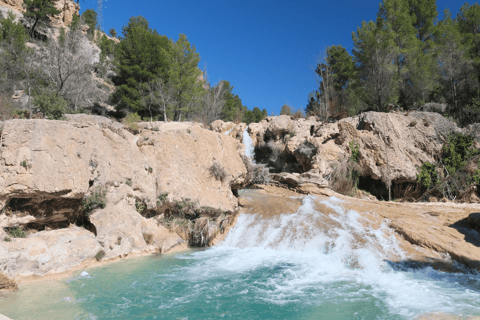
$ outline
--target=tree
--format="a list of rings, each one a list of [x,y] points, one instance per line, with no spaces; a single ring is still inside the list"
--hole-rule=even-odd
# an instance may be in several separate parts
[[[193,107],[197,103],[203,92],[202,83],[199,79],[201,75],[201,70],[197,67],[200,60],[200,56],[195,50],[195,46],[189,43],[186,35],[180,34],[176,43],[174,43],[170,56],[170,68],[168,76],[170,81],[175,88],[178,94],[178,103],[175,110],[175,121],[181,121],[183,115],[187,116],[191,112]]]
[[[354,42],[353,56],[354,55],[356,64],[359,70],[359,75],[364,87],[364,93],[362,100],[368,105],[373,107],[378,111],[384,109],[389,102],[394,103],[398,100],[398,66],[391,64],[396,58],[396,49],[392,39],[381,30],[377,26],[374,22],[370,21],[370,23],[362,22],[362,26],[357,28],[357,32],[352,33],[352,38]]]
[[[109,30],[110,36],[115,38],[117,37],[117,33],[115,29],[113,28],[112,28]]]
[[[92,9],[88,9],[83,12],[82,17],[82,18],[84,22],[89,28],[87,32],[87,33],[91,38],[92,40],[95,36],[95,31],[100,29],[100,27],[98,21],[98,17],[97,12]]]
[[[128,110],[140,112],[145,110],[144,106],[145,96],[141,95],[149,93],[148,84],[160,77],[164,81],[169,81],[168,70],[169,72],[170,54],[172,44],[168,38],[160,35],[149,27],[148,21],[144,18],[140,16],[130,18],[128,25],[123,27],[122,32],[123,36],[122,40],[118,45],[115,51],[115,63],[117,76],[112,79],[116,87],[116,91],[111,96],[112,102],[116,104],[117,110]]]
[[[174,87],[169,83],[160,78],[158,78],[149,83],[149,91],[148,96],[145,103],[146,107],[149,111],[151,119],[153,118],[153,114],[157,111],[163,112],[163,121],[168,121],[167,113],[171,113],[171,111],[175,106],[177,102],[177,96]]]
[[[31,38],[34,36],[34,32],[37,25],[48,24],[50,23],[50,18],[56,15],[61,13],[61,11],[55,8],[55,4],[53,3],[58,0],[23,0],[23,7],[25,8],[25,12],[23,14],[26,19],[31,22],[32,25],[29,32]]]
[[[282,106],[280,113],[280,115],[293,115],[293,112],[291,107],[285,104],[285,105]]]
[[[79,100],[94,103],[90,100],[94,98],[95,85],[92,79],[92,73],[93,69],[91,48],[86,42],[83,35],[80,30],[71,30],[67,33],[64,28],[60,28],[60,37],[56,40],[52,39],[46,45],[45,51],[40,60],[41,66],[43,70],[41,77],[48,88],[73,105],[76,111]]]
[[[224,80],[223,85],[225,92],[225,103],[222,109],[221,114],[221,119],[225,121],[234,121],[236,116],[242,114],[244,109],[247,109],[243,105],[239,96],[233,93],[233,86],[231,86],[229,82]]]
[[[220,118],[221,113],[224,106],[226,102],[225,95],[226,97],[226,91],[224,85],[224,81],[219,81],[215,86],[211,87],[208,84],[207,91],[203,97],[203,107],[201,111],[201,116],[205,123],[210,123]]]
[[[409,0],[409,11],[411,18],[411,22],[413,26],[417,31],[417,38],[424,42],[432,38],[434,26],[434,22],[437,18],[438,15],[436,3],[436,0]]]
[[[438,23],[435,34],[436,42],[435,42],[437,53],[439,78],[443,86],[443,92],[451,106],[452,112],[456,113],[458,117],[462,116],[462,109],[467,101],[469,87],[473,86],[473,79],[471,76],[473,72],[473,61],[467,56],[467,45],[462,43],[462,37],[455,23],[451,18],[450,12],[446,10],[444,15],[444,19]]]

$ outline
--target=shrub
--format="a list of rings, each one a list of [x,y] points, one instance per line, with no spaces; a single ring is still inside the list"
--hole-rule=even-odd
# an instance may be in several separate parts
[[[132,186],[132,178],[127,178],[125,183],[129,186]]]
[[[134,133],[138,132],[139,128],[138,124],[136,123],[141,121],[141,117],[136,113],[129,113],[125,119],[124,117],[124,122],[128,129],[134,132]]]
[[[26,233],[23,229],[23,228],[19,226],[19,227],[10,228],[9,230],[9,234],[11,237],[18,238],[26,238],[27,234]]]
[[[67,103],[64,99],[55,92],[44,91],[39,93],[34,97],[33,104],[40,109],[43,114],[50,119],[57,120],[62,119],[63,115],[66,111]]]
[[[105,256],[105,251],[103,250],[99,250],[95,256],[95,259],[98,261],[102,260]]]
[[[121,245],[122,238],[120,235],[117,239],[117,245]]]
[[[152,167],[148,167],[148,171],[150,174],[153,173],[153,168]]]
[[[472,148],[473,144],[473,138],[467,135],[464,135],[460,133],[450,135],[447,143],[443,147],[443,159],[446,168],[449,174],[453,173],[458,169],[466,165],[466,161],[473,156],[478,154],[480,152],[476,149]]]
[[[359,161],[359,157],[360,155],[359,150],[359,146],[356,142],[352,141],[350,141],[349,144],[350,149],[352,153],[351,158],[349,158],[353,161],[358,163]]]
[[[20,162],[20,165],[26,169],[28,169],[32,167],[33,166],[29,163],[28,162],[27,160],[24,160]]]
[[[436,165],[433,164],[429,162],[424,162],[426,163],[423,163],[420,169],[420,174],[417,175],[417,182],[422,185],[425,189],[429,189],[431,185],[436,184],[438,181],[438,176],[437,169]]]
[[[6,242],[11,242],[11,238],[9,237],[5,237],[4,240]]]
[[[138,198],[135,199],[135,204],[136,210],[138,213],[142,213],[146,208],[145,202],[142,200]]]
[[[147,244],[149,245],[153,244],[153,235],[150,233],[142,233],[144,239]]]
[[[102,190],[101,188],[96,188],[90,196],[86,196],[82,201],[83,212],[86,217],[88,217],[93,210],[105,208],[106,204],[106,198],[105,200],[106,190]]]
[[[350,196],[354,196],[358,188],[360,173],[361,169],[357,163],[349,159],[338,164],[336,168],[328,175],[326,177],[329,182],[329,187],[333,190],[339,193]]]
[[[317,148],[311,143],[309,141],[305,140],[298,148],[296,151],[300,154],[306,157],[310,158],[314,156],[317,152]]]
[[[224,181],[227,176],[227,173],[221,164],[214,162],[210,168],[209,169],[210,174],[217,180]]]

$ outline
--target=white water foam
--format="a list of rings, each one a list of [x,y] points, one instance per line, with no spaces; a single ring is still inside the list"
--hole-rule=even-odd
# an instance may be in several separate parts
[[[248,125],[247,127],[243,133],[243,143],[245,146],[245,155],[253,161],[254,148],[252,139],[248,133]]]
[[[386,305],[390,313],[409,318],[425,313],[440,312],[459,315],[480,312],[479,276],[472,274],[455,274],[436,271],[429,267],[422,269],[401,271],[388,261],[388,257],[394,255],[405,258],[391,230],[385,224],[376,230],[362,227],[362,218],[356,211],[343,209],[341,200],[333,197],[321,203],[334,210],[336,214],[324,214],[315,210],[314,196],[306,196],[297,212],[267,219],[251,214],[241,214],[224,241],[216,247],[194,254],[192,258],[199,261],[186,269],[186,276],[199,277],[206,279],[224,276],[230,278],[234,274],[255,274],[267,267],[278,272],[264,279],[258,279],[248,291],[257,295],[259,299],[280,305],[296,301],[300,301],[311,304],[362,299],[366,296],[379,300]]]
[[[233,130],[235,128],[233,128],[229,130],[224,133],[226,135],[230,134]]]

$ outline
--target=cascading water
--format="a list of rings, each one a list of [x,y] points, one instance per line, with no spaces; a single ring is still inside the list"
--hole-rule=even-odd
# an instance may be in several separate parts
[[[436,315],[427,319],[437,318],[438,313],[463,317],[480,315],[480,277],[475,273],[451,273],[436,271],[429,267],[421,269],[410,269],[405,265],[389,262],[390,257],[405,258],[391,230],[386,225],[376,228],[365,227],[364,220],[356,211],[343,209],[342,201],[334,197],[321,201],[312,196],[305,196],[295,213],[274,215],[254,214],[240,214],[235,225],[222,243],[207,250],[126,260],[74,276],[60,289],[50,290],[42,283],[43,294],[30,288],[15,294],[10,300],[0,298],[0,312],[15,319],[29,318],[48,319],[59,317],[65,319],[149,318],[156,319],[411,319],[423,314]],[[36,304],[35,314],[22,315],[26,301]],[[38,301],[48,296],[51,302]]]
[[[248,132],[248,125],[247,127],[243,132],[243,143],[245,146],[245,155],[253,161],[254,160],[253,158],[254,150],[253,141]]]

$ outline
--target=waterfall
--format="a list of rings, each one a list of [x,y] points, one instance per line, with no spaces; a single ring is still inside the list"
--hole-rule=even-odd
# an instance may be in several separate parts
[[[245,155],[253,161],[254,148],[252,139],[248,133],[248,125],[247,127],[243,133],[243,143],[245,146]]]

